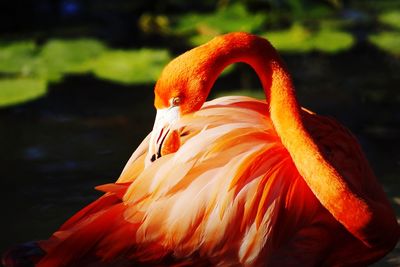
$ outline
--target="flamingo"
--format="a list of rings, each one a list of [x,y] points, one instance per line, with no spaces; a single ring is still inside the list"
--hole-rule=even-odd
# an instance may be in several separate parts
[[[165,67],[155,87],[155,105],[157,112],[153,130],[143,141],[132,155],[116,182],[96,187],[105,194],[66,221],[49,239],[26,246],[31,251],[23,256],[40,267],[61,266],[365,266],[380,259],[392,249],[398,241],[400,232],[393,210],[354,136],[345,128],[333,119],[318,115],[299,106],[290,76],[278,54],[267,40],[247,33],[238,32],[220,36],[177,57]],[[224,68],[235,62],[248,63],[259,75],[266,97],[266,101],[240,96],[225,97],[205,102],[215,81]],[[13,256],[22,254],[14,250],[4,256],[3,263],[7,266],[13,266]]]

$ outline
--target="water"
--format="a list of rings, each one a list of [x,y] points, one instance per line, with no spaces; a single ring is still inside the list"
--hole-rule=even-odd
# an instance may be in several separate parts
[[[2,220],[0,251],[16,243],[47,238],[64,221],[76,211],[101,195],[92,188],[96,185],[115,181],[130,155],[152,127],[155,112],[152,106],[153,97],[152,86],[123,86],[96,80],[89,76],[68,78],[61,84],[51,87],[47,97],[19,106],[0,110],[0,180]],[[398,108],[400,97],[398,91],[400,67],[399,61],[367,47],[338,56],[332,57],[315,54],[308,56],[285,56],[293,76],[301,104],[317,112],[335,117],[353,131],[359,139],[398,215],[400,215],[400,185],[398,181],[400,170],[400,112]],[[230,92],[228,88],[237,88],[239,84],[251,88],[258,87],[257,77],[245,67],[240,66],[235,74],[218,80],[215,90]],[[396,250],[375,266],[395,266],[399,264],[400,248]]]
[[[25,105],[0,111],[0,117],[1,177],[1,189],[2,199],[1,203],[3,231],[0,243],[1,251],[12,244],[33,239],[47,238],[61,223],[76,211],[100,195],[92,188],[96,185],[115,181],[130,155],[144,136],[150,131],[154,115],[152,107],[152,88],[127,88],[97,81],[89,77],[82,78],[70,78],[60,86],[52,87],[47,97]]]

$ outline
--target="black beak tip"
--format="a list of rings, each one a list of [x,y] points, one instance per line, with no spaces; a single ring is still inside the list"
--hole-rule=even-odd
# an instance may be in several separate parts
[[[154,162],[156,159],[156,154],[153,154],[150,160],[152,162]]]

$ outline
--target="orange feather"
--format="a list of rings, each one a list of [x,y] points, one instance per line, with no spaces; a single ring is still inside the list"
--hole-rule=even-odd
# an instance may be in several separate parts
[[[165,68],[155,87],[155,106],[165,114],[179,107],[179,117],[164,115],[155,123],[170,123],[155,128],[151,136],[145,139],[129,160],[116,184],[104,185],[97,188],[106,194],[71,218],[49,240],[38,242],[46,253],[36,266],[305,266],[364,266],[381,258],[393,248],[399,237],[400,231],[393,211],[381,187],[378,183],[358,143],[350,132],[335,121],[300,108],[297,102],[290,76],[276,52],[266,40],[246,33],[233,33],[218,37],[206,44],[187,52],[174,60]],[[244,62],[252,66],[259,76],[267,97],[267,102],[244,97],[225,97],[204,103],[216,79],[224,68],[235,62]],[[157,139],[160,153],[156,158],[149,155],[150,143]],[[164,132],[172,133],[160,142]],[[174,107],[170,99],[179,99]]]

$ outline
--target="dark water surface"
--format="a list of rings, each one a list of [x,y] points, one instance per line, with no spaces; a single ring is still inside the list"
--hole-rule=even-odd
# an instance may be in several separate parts
[[[0,109],[0,166],[1,226],[0,251],[16,243],[47,238],[58,226],[79,209],[101,195],[92,188],[96,185],[115,181],[130,155],[151,129],[154,117],[152,85],[139,87],[123,86],[97,80],[89,76],[79,77],[69,77],[60,85],[52,86],[46,97],[20,106]],[[294,79],[301,104],[319,113],[337,118],[357,135],[372,165],[399,215],[400,191],[400,92],[400,60],[391,58],[373,49],[363,47],[339,56],[332,57],[315,54],[308,56],[289,56],[285,57]],[[242,65],[233,74],[218,81],[215,90],[226,91],[240,87],[256,88],[260,85],[255,75]],[[400,266],[399,248],[375,266]]]
[[[1,202],[3,231],[0,243],[1,250],[12,244],[32,239],[45,238],[73,213],[100,195],[92,188],[96,185],[115,181],[127,160],[138,144],[151,129],[154,116],[152,106],[152,88],[128,88],[98,81],[89,77],[68,78],[61,86],[54,86],[46,97],[22,106],[0,111],[0,146],[2,151],[0,155],[1,163]]]

